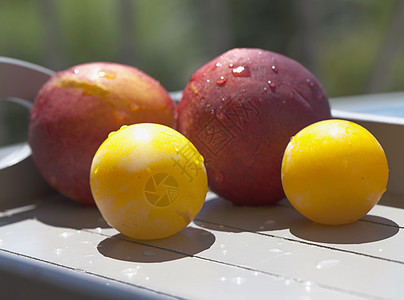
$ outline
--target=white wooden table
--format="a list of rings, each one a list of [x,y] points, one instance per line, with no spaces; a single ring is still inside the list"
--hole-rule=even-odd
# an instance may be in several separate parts
[[[316,225],[303,217],[293,209],[286,199],[274,205],[265,207],[238,207],[210,192],[199,215],[187,228],[173,237],[154,241],[141,241],[129,240],[107,225],[95,207],[83,207],[53,192],[32,196],[23,193],[27,179],[25,170],[32,167],[30,157],[24,158],[24,167],[19,172],[10,172],[7,168],[0,170],[0,188],[6,191],[11,182],[21,184],[12,201],[7,201],[8,196],[0,197],[0,299],[231,299],[404,299],[404,191],[403,128],[404,120],[397,116],[389,117],[361,114],[360,108],[353,112],[339,111],[363,100],[359,97],[347,102],[335,102],[334,117],[351,119],[363,124],[375,134],[386,150],[390,167],[390,178],[388,191],[377,206],[364,218],[353,224],[338,227]],[[402,95],[397,94],[398,100],[404,102]],[[377,104],[384,100],[379,97]],[[30,187],[29,191],[39,191]],[[29,176],[38,176],[31,172]]]

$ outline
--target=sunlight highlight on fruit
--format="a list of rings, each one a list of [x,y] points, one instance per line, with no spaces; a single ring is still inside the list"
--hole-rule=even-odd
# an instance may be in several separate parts
[[[291,204],[303,215],[315,222],[323,224],[338,225],[351,223],[366,215],[378,202],[386,190],[388,179],[388,163],[383,149],[374,136],[364,128],[353,122],[342,120],[327,120],[315,123],[306,127],[293,137],[286,148],[282,163],[282,182],[285,193]]]
[[[204,164],[203,158],[192,144],[179,132],[167,126],[149,123],[143,123],[123,127],[119,130],[111,133],[98,150],[92,162],[90,180],[91,190],[97,206],[105,219],[110,225],[125,235],[135,239],[156,239],[170,236],[182,230],[194,219],[202,207],[208,190],[206,170]]]

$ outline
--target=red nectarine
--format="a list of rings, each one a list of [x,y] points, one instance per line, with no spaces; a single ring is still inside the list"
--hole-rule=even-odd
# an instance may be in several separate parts
[[[110,132],[118,129],[123,125],[145,122],[152,122],[174,127],[175,123],[175,106],[167,91],[156,80],[134,67],[113,63],[86,63],[55,74],[39,91],[30,114],[29,133],[29,143],[31,147],[34,161],[39,171],[52,187],[66,196],[78,202],[86,204],[94,204],[89,185],[90,169],[92,159],[98,148],[107,137]]]
[[[291,137],[306,126],[317,121],[330,118],[330,106],[325,92],[314,75],[299,63],[292,59],[276,53],[259,49],[233,49],[208,62],[193,74],[184,91],[178,107],[178,130],[191,140],[205,158],[210,188],[221,196],[237,204],[254,205],[261,205],[278,201],[284,197],[281,181],[281,163],[284,151]]]

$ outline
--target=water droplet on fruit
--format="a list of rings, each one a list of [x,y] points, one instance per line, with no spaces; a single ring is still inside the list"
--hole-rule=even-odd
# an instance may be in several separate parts
[[[268,82],[268,86],[269,86],[272,92],[275,92],[276,86],[276,84],[269,80]]]
[[[218,170],[215,170],[212,177],[213,177],[213,179],[217,182],[223,182],[224,178],[225,177],[223,172]]]
[[[215,64],[216,68],[218,68],[222,66],[220,62],[218,62]]]
[[[209,83],[210,83],[210,79],[207,79],[206,82]]]
[[[80,73],[79,68],[78,70],[77,68],[73,70],[74,75],[75,74],[79,74]]]
[[[219,111],[216,116],[217,116],[218,119],[223,119],[224,118],[224,114],[223,111]]]
[[[127,128],[129,126],[125,125],[122,125],[120,128],[120,130],[123,130]]]
[[[113,131],[108,134],[108,138],[113,136],[116,132],[117,131]]]
[[[228,66],[229,68],[233,68],[234,66],[231,62]]]
[[[133,103],[129,105],[129,107],[132,112],[137,112],[135,111],[139,110],[139,106],[137,104]]]
[[[271,69],[272,69],[274,73],[278,73],[278,68],[274,65],[272,65]]]
[[[251,73],[248,67],[244,66],[238,66],[232,70],[232,74],[237,77],[250,77],[251,75]]]
[[[313,88],[314,86],[314,82],[312,82],[308,77],[306,80],[307,84],[308,82],[309,87]]]
[[[223,86],[227,81],[227,79],[223,76],[221,76],[216,82],[219,86]]]

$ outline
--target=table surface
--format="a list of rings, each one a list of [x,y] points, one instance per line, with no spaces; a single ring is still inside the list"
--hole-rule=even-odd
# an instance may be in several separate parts
[[[47,296],[77,294],[78,298],[119,299],[153,299],[166,298],[213,299],[400,299],[404,292],[403,280],[404,276],[404,210],[404,199],[386,194],[381,201],[366,217],[350,225],[338,226],[325,226],[314,224],[303,217],[285,200],[269,207],[245,207],[235,206],[212,193],[208,193],[203,209],[194,221],[180,233],[172,237],[154,241],[138,241],[128,239],[107,225],[95,207],[84,207],[56,194],[24,201],[13,207],[2,207],[0,215],[0,271],[2,290],[13,295],[32,295]],[[29,289],[20,289],[25,283],[35,280],[35,285]]]
[[[0,187],[4,197],[0,197],[0,296],[4,299],[219,299],[403,299],[404,257],[404,189],[400,181],[404,174],[404,144],[400,143],[404,128],[404,93],[391,93],[383,95],[367,95],[340,99],[332,103],[334,109],[351,111],[354,115],[338,112],[338,116],[353,118],[371,127],[383,143],[390,165],[389,191],[367,216],[352,224],[343,226],[322,226],[310,222],[293,209],[286,199],[268,207],[245,207],[235,206],[212,193],[208,194],[205,204],[195,220],[184,230],[172,237],[154,241],[129,240],[107,225],[95,207],[83,207],[55,193],[33,197],[27,196],[43,183],[35,173],[29,157],[15,166],[0,169]],[[41,67],[12,59],[0,57],[0,97],[9,96],[32,101],[40,85],[53,73]],[[12,201],[5,201],[10,193],[17,197]],[[374,115],[368,116],[355,115],[356,112]],[[390,191],[400,191],[395,196]]]

